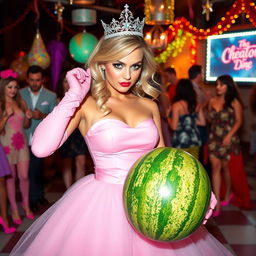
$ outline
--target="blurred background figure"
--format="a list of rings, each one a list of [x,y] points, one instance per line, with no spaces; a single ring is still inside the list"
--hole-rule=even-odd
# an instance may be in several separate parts
[[[255,165],[253,166],[256,166],[256,87],[252,87],[250,95],[250,108],[252,112],[253,116],[252,117],[251,131],[250,138],[250,148],[249,152],[253,157]]]
[[[8,197],[10,202],[13,222],[16,224],[21,224],[21,220],[16,199],[16,189],[15,182],[17,173],[19,180],[20,189],[22,197],[22,207],[24,208],[27,218],[32,219],[34,218],[29,206],[29,182],[28,178],[29,156],[28,146],[24,131],[23,129],[30,126],[31,113],[27,108],[25,101],[20,97],[18,83],[14,77],[11,76],[0,80],[0,96],[1,112],[0,140],[4,148],[12,171],[12,175],[7,177],[7,187]]]
[[[205,107],[207,104],[207,99],[203,90],[202,85],[203,79],[203,75],[202,66],[200,65],[193,65],[189,68],[188,73],[189,79],[191,80],[192,84],[197,96],[197,99],[198,103],[202,105],[202,107]]]
[[[194,89],[196,93],[197,101],[197,102],[203,110],[203,114],[205,115],[205,119],[207,119],[206,114],[207,116],[207,114],[206,108],[211,95],[207,94],[203,87],[203,73],[202,66],[200,65],[193,65],[189,68],[188,73],[189,78],[191,81]],[[210,164],[208,160],[207,146],[208,134],[208,130],[205,122],[205,124],[203,125],[198,125],[199,134],[200,134],[201,145],[199,149],[199,160],[203,165],[207,171],[210,176],[211,174],[211,170]]]
[[[169,119],[169,123],[172,130],[173,130],[172,139],[171,139],[173,147],[182,149],[193,155],[194,157],[198,158],[199,154],[199,147],[201,143],[200,135],[197,126],[200,125],[205,125],[205,119],[203,114],[202,107],[197,103],[197,99],[196,94],[193,88],[192,82],[188,79],[180,79],[177,85],[176,92],[173,100],[173,104],[171,110],[171,116]]]
[[[4,151],[2,146],[0,143],[0,225],[2,226],[3,230],[7,235],[16,231],[16,228],[12,227],[10,227],[9,221],[7,213],[7,201],[6,182],[6,176],[7,178],[10,174],[11,176],[11,169],[10,167]]]
[[[218,201],[217,205],[213,214],[213,216],[218,216],[222,206],[228,205],[234,198],[234,193],[241,196],[241,191],[246,190],[248,200],[250,200],[248,186],[245,175],[243,163],[239,164],[235,163],[236,167],[230,169],[230,164],[235,161],[231,157],[232,154],[237,155],[241,154],[240,141],[237,133],[242,123],[242,103],[238,92],[232,77],[228,75],[223,75],[218,77],[216,83],[216,92],[217,96],[212,98],[209,103],[208,110],[208,116],[210,124],[209,139],[208,143],[209,145],[209,155],[212,168],[212,180],[213,190]],[[222,173],[225,184],[225,189],[223,199],[221,202],[221,193]]]
[[[175,95],[176,88],[178,80],[177,77],[175,68],[169,67],[164,70],[164,80],[166,88],[166,90],[168,97],[170,101],[171,104]]]
[[[43,118],[52,111],[56,104],[56,94],[45,88],[44,87],[44,71],[41,67],[36,65],[33,65],[28,68],[27,73],[27,86],[19,91],[21,96],[26,103],[30,111],[32,116],[31,121],[31,125],[25,131],[29,145],[30,158],[29,167],[29,173],[30,189],[29,193],[30,205],[32,211],[35,212],[38,210],[39,205],[48,205],[48,200],[44,196],[44,189],[43,176],[42,174],[43,158],[39,158],[34,155],[31,151],[32,136],[36,128]]]
[[[75,171],[75,181],[83,177],[86,173],[86,158],[90,155],[86,144],[78,128],[69,136],[69,137],[61,147],[59,150],[61,158],[61,167],[63,175],[63,181],[67,190],[73,183],[72,171],[73,161],[74,159]],[[58,87],[59,91],[58,96],[58,102],[63,98],[64,94],[68,91],[69,87],[68,83],[65,77],[66,73],[62,73],[60,79],[59,85]]]

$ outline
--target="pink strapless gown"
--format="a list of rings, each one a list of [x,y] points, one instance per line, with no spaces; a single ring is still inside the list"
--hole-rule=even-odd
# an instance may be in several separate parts
[[[103,119],[92,125],[85,138],[89,148],[95,164],[95,175],[89,175],[79,180],[65,193],[61,199],[50,208],[37,220],[31,226],[22,237],[15,247],[10,255],[49,256],[170,256],[206,256],[212,256],[231,255],[231,253],[202,226],[188,238],[182,241],[173,243],[161,243],[148,240],[139,235],[130,225],[127,220],[123,209],[122,196],[123,183],[128,172],[133,163],[141,156],[155,147],[159,138],[157,129],[152,119],[147,119],[133,128],[118,120],[110,119]]]

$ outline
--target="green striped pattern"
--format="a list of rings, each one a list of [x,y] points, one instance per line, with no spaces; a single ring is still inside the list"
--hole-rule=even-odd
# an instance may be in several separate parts
[[[165,147],[155,149],[142,157],[133,165],[127,178],[124,186],[123,197],[125,210],[129,220],[138,232],[144,235],[148,238],[159,241],[174,241],[182,239],[188,236],[199,227],[203,220],[209,205],[211,192],[210,182],[208,176],[200,162],[192,156],[184,151],[172,148]]]

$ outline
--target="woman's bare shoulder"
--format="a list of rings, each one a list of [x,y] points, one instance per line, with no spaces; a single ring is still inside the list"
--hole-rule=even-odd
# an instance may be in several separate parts
[[[93,97],[89,94],[90,95],[87,95],[84,99],[82,103],[81,108],[85,109],[83,108],[85,108],[89,109],[88,108],[94,107],[96,106],[96,102]]]
[[[209,99],[209,105],[210,105],[217,101],[218,97],[216,96],[215,96]]]
[[[90,95],[87,95],[82,104],[81,107],[82,114],[83,118],[87,119],[88,120],[92,120],[96,119],[104,114],[100,111],[100,110],[96,103],[95,99]]]
[[[141,104],[145,105],[147,107],[151,108],[155,108],[159,107],[157,105],[157,101],[149,98],[138,97],[139,100]]]

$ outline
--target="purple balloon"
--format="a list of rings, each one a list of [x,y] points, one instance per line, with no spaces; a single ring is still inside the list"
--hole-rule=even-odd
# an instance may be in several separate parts
[[[61,72],[62,66],[67,56],[68,52],[67,46],[62,42],[57,40],[53,40],[48,43],[47,48],[49,54],[51,58],[51,74],[53,90],[56,91],[57,87],[57,85]]]

